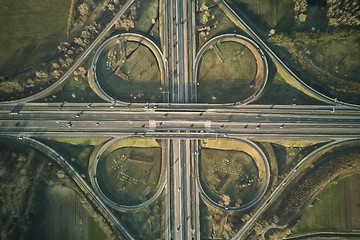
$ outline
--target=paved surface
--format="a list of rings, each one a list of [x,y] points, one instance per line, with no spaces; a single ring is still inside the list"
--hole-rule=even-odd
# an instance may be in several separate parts
[[[105,91],[100,84],[103,79],[98,79],[97,74],[97,63],[100,55],[106,47],[108,47],[112,42],[117,41],[121,41],[126,42],[124,41],[135,42],[140,43],[148,48],[153,54],[157,62],[160,72],[160,80],[163,86],[165,75],[165,68],[164,63],[165,61],[161,52],[161,51],[154,42],[147,37],[143,35],[136,33],[121,33],[123,34],[118,34],[108,39],[104,42],[101,45],[97,50],[93,58],[90,71],[91,71],[91,75],[90,73],[92,83],[90,83],[97,95],[106,101],[113,102],[117,101],[116,96],[112,96]]]
[[[254,89],[256,90],[252,95],[244,99],[239,98],[239,102],[234,104],[247,104],[259,99],[261,93],[264,89],[268,79],[269,70],[268,67],[268,63],[264,53],[256,43],[250,39],[244,36],[236,34],[222,34],[208,40],[200,49],[197,54],[195,59],[194,66],[194,71],[193,75],[198,76],[199,69],[201,60],[203,56],[209,48],[217,44],[224,42],[235,42],[244,45],[253,55],[255,59],[257,67],[256,74],[254,77],[255,83]],[[194,86],[197,88],[197,84]]]
[[[201,170],[197,168],[201,165],[198,162],[198,158],[195,158],[195,164],[196,172],[195,170],[196,179],[199,190],[199,192],[208,203],[213,207],[221,210],[225,212],[229,213],[237,211],[244,211],[249,209],[255,206],[262,199],[268,188],[270,181],[270,167],[269,162],[266,156],[262,150],[255,144],[250,141],[243,140],[237,139],[247,145],[247,150],[248,148],[247,154],[252,157],[257,164],[258,172],[262,172],[264,174],[259,174],[259,180],[261,184],[259,191],[252,200],[243,204],[239,207],[234,207],[230,206],[226,207],[220,204],[214,200],[209,196],[207,194],[202,188],[199,174]]]
[[[328,151],[335,146],[345,142],[352,141],[352,139],[347,139],[345,140],[337,140],[324,145],[321,147],[315,150],[309,154],[296,165],[289,174],[285,176],[275,189],[270,195],[257,210],[253,213],[251,217],[239,231],[234,237],[233,239],[241,239],[245,237],[245,235],[250,229],[258,218],[266,211],[282,192],[291,182],[292,179],[296,176],[298,172],[304,171],[305,163],[314,159],[324,153]]]
[[[297,110],[294,109],[285,113],[280,110],[274,109],[265,113],[256,109],[251,109],[228,112],[219,111],[197,112],[186,111],[174,112],[170,109],[166,112],[158,111],[110,111],[110,109],[84,109],[70,110],[64,109],[51,111],[44,107],[36,107],[38,110],[23,110],[16,114],[6,109],[0,109],[0,128],[2,133],[25,133],[33,136],[52,132],[83,133],[100,132],[104,135],[120,133],[135,134],[152,134],[152,132],[168,134],[180,131],[195,133],[216,133],[224,137],[228,134],[246,134],[256,136],[263,134],[269,135],[273,134],[293,136],[301,135],[305,136],[318,135],[343,135],[355,137],[360,135],[360,116],[358,111],[339,111],[335,114],[326,110],[321,113],[310,110],[301,110],[301,114],[297,114]]]
[[[25,138],[27,137],[21,139],[21,141],[26,143],[36,149],[40,151],[55,161],[74,181],[85,193],[89,199],[93,201],[93,203],[97,206],[101,213],[106,215],[108,219],[113,223],[126,238],[131,240],[134,239],[113,213],[111,211],[101,200],[97,195],[89,186],[79,173],[71,166],[68,161],[51,148],[44,144],[38,141],[31,138]],[[16,140],[15,136],[7,136],[2,135],[1,137],[10,139],[11,140]]]
[[[292,79],[298,83],[312,96],[322,101],[330,104],[335,103],[339,103],[350,106],[355,106],[359,107],[359,105],[346,103],[344,102],[340,102],[336,99],[331,98],[320,92],[312,88],[308,85],[295,74],[271,49],[260,37],[250,26],[250,25],[245,22],[243,18],[236,13],[229,5],[225,0],[215,0],[215,2],[219,4],[219,6],[231,20],[253,38],[264,50],[277,66],[281,67],[283,71],[285,71]]]
[[[69,137],[135,137],[144,138],[148,137],[165,139],[165,149],[163,153],[166,157],[164,179],[159,188],[165,192],[165,238],[170,239],[200,239],[200,229],[199,196],[204,193],[196,180],[198,155],[198,139],[207,138],[240,139],[246,140],[257,139],[274,139],[297,140],[312,139],[335,140],[310,154],[290,172],[267,199],[258,199],[262,203],[246,224],[233,239],[239,239],[245,236],[257,219],[280,195],[283,190],[304,166],[306,162],[337,144],[354,139],[360,138],[360,106],[339,102],[311,89],[298,78],[224,1],[218,0],[221,8],[249,34],[265,53],[310,93],[327,104],[322,106],[270,105],[196,104],[196,62],[201,56],[196,57],[195,24],[195,1],[163,0],[160,5],[160,34],[162,54],[163,88],[164,100],[172,103],[161,103],[133,104],[113,101],[112,97],[104,96],[110,103],[38,103],[14,104],[14,102],[24,102],[36,100],[47,95],[71,73],[102,39],[117,19],[134,1],[126,1],[122,9],[106,27],[95,41],[64,76],[59,82],[40,93],[22,100],[0,104],[0,135],[7,137],[17,137],[30,143],[34,144],[30,137],[64,136]],[[92,180],[95,191],[90,188],[68,162],[48,147],[41,145],[42,149],[55,159],[91,197],[98,207],[128,239],[133,239],[107,207],[111,206],[127,212],[129,206],[115,206],[100,197],[101,193],[96,191],[96,176]]]

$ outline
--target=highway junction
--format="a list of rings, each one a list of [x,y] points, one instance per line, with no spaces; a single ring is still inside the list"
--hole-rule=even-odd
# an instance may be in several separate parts
[[[164,195],[164,232],[161,236],[165,239],[202,239],[201,231],[200,206],[202,202],[222,212],[229,213],[253,210],[252,216],[232,239],[243,239],[260,217],[294,177],[297,171],[308,158],[335,145],[360,138],[360,106],[337,101],[309,87],[298,77],[289,68],[225,1],[219,0],[218,4],[229,17],[245,30],[246,35],[227,33],[212,37],[197,51],[195,36],[196,31],[195,16],[197,7],[195,1],[163,0],[159,4],[160,18],[160,44],[144,33],[127,32],[104,38],[113,25],[116,19],[128,9],[134,1],[127,1],[121,10],[93,43],[66,74],[54,85],[31,97],[14,101],[0,103],[0,137],[17,141],[23,141],[48,155],[59,164],[123,235],[127,239],[135,239],[116,216],[113,211],[130,212],[145,208]],[[159,139],[162,143],[162,164],[160,177],[153,195],[139,204],[125,205],[112,200],[101,188],[98,182],[98,165],[107,149],[117,142],[128,138],[145,139]],[[261,188],[252,200],[238,207],[221,204],[212,198],[205,189],[200,178],[199,162],[202,156],[199,142],[206,139],[239,141],[246,147],[244,151],[262,165],[257,167],[261,173]],[[161,102],[130,103],[102,89],[102,81],[97,74],[97,63],[103,50],[114,41],[134,42],[144,45],[152,52],[158,65],[163,97]],[[255,57],[257,66],[255,91],[250,95],[232,103],[214,104],[198,103],[197,98],[199,68],[203,56],[212,46],[222,42],[234,42],[245,45]],[[330,142],[306,156],[275,188],[270,189],[272,173],[268,155],[257,145],[256,140],[281,140],[318,140]],[[267,85],[269,73],[267,61],[273,61],[284,71],[306,89],[308,95],[313,96],[324,103],[319,105],[288,105],[254,104],[261,96]],[[96,50],[90,66],[89,80],[94,92],[104,101],[79,103],[67,102],[44,103],[39,100],[51,93],[57,85],[61,84],[90,52]],[[48,137],[87,138],[102,137],[111,139],[98,149],[93,158],[87,174],[90,181],[85,181],[71,165],[71,161],[36,139]]]

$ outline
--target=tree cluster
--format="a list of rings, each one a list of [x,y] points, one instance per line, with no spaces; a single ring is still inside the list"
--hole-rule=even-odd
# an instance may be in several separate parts
[[[205,25],[208,21],[210,16],[210,12],[208,7],[207,7],[205,3],[203,3],[200,8],[200,23]]]
[[[198,20],[201,25],[200,24],[200,28],[198,28],[199,34],[200,32],[200,37],[206,40],[208,35],[209,35],[211,30],[217,26],[218,23],[217,19],[215,22],[215,15],[212,14],[211,9],[216,6],[208,6],[204,3],[200,6],[199,11],[199,16]]]
[[[305,22],[307,17],[306,13],[305,15],[307,8],[307,0],[294,0],[294,6],[295,20],[300,23]]]
[[[296,185],[289,194],[286,199],[283,199],[283,203],[281,211],[279,211],[279,217],[286,217],[297,212],[303,207],[304,207],[318,189],[322,188],[325,184],[338,175],[349,171],[353,171],[357,160],[360,153],[360,151],[350,150],[349,154],[345,155],[333,153],[326,154],[322,159],[323,161],[316,165],[307,173],[300,178]],[[335,157],[330,157],[330,154],[333,156]],[[332,158],[329,161],[328,158]]]
[[[233,229],[233,224],[231,220],[231,218],[228,214],[221,210],[213,207],[212,206],[208,206],[208,214],[209,214],[208,218],[211,219],[212,224],[211,229],[211,238],[215,238],[220,237],[224,239],[231,239],[231,237],[235,235],[235,231]],[[225,218],[224,226],[223,224],[223,229],[219,229],[221,225]]]
[[[137,14],[137,9],[139,6],[140,2],[137,3],[139,4],[130,6],[128,14],[125,14],[120,17],[118,21],[114,24],[115,29],[122,29],[128,31],[133,28],[135,27],[135,21]]]
[[[0,239],[29,239],[29,233],[34,222],[34,212],[36,211],[38,199],[37,198],[37,194],[43,190],[44,185],[47,181],[53,170],[35,151],[27,148],[24,149],[16,148],[10,145],[6,146],[0,143],[0,198]]]
[[[334,27],[341,26],[359,26],[360,24],[360,3],[359,1],[349,0],[327,0],[328,10],[327,15],[329,19],[329,25]]]
[[[69,22],[68,30],[69,32],[76,27],[82,26],[88,19],[92,12],[96,7],[96,3],[92,0],[73,0],[72,3],[72,8],[73,10],[70,17]]]

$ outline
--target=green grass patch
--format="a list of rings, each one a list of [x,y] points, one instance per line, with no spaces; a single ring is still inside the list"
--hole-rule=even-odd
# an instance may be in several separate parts
[[[360,37],[359,31],[350,31],[344,32],[339,31],[330,33],[304,32],[294,34],[290,36],[283,34],[275,35],[270,38],[270,41],[275,44],[279,55],[289,66],[293,66],[295,73],[303,79],[308,85],[325,94],[346,102],[357,103],[359,98],[359,93],[360,85],[358,55],[360,51],[358,44]]]
[[[139,204],[152,196],[155,192],[160,177],[162,157],[161,147],[122,147],[110,152],[106,153],[99,162],[98,169],[98,180],[102,190],[116,202],[129,205]]]
[[[53,138],[48,138],[51,140],[57,141],[59,142],[66,143],[74,145],[92,145],[94,146],[99,145],[103,143],[108,140],[110,139],[108,138],[79,138],[73,137],[71,138],[55,137]]]
[[[273,141],[271,144],[274,150],[278,167],[278,175],[282,175],[297,164],[300,161],[317,148],[321,146],[327,142],[320,142],[322,141],[317,142],[313,141],[306,142],[297,142],[297,144],[293,143],[290,141],[275,141],[275,144]]]
[[[53,140],[49,139],[37,139],[40,141],[44,143],[56,151],[75,167],[78,171],[86,176],[88,175],[88,166],[90,157],[94,148],[94,146],[93,145],[81,144],[69,144],[71,143],[65,141],[63,142]],[[89,142],[91,141],[90,139]]]
[[[234,42],[224,42],[207,51],[203,56],[199,69],[199,76],[198,80],[199,84],[198,88],[198,98],[199,102],[214,103],[223,103],[236,102],[247,98],[255,92],[255,77],[257,69],[256,59],[250,50],[242,44]]]
[[[335,182],[319,193],[314,203],[308,206],[305,210],[299,221],[296,225],[293,230],[295,234],[326,231],[340,231],[340,201],[339,197],[340,195],[340,190],[339,183]]]
[[[248,144],[243,142],[244,141],[232,140],[202,140],[201,142],[201,146],[205,148],[217,149],[222,150],[232,150],[245,151],[249,148]]]
[[[159,0],[149,0],[145,1],[139,1],[140,5],[138,9],[137,10],[137,16],[134,29],[143,32],[148,33],[152,36],[158,37],[159,35],[159,26],[158,22],[159,22],[158,16],[159,8]],[[155,24],[152,23],[152,19],[156,20]]]
[[[103,89],[112,96],[117,99],[128,102],[158,102],[162,100],[161,84],[159,67],[155,57],[148,48],[141,44],[133,42],[128,42],[124,43],[124,46],[126,57],[120,51],[120,43],[116,42],[109,45],[100,55],[97,65],[97,76]]]
[[[260,142],[270,142],[274,144],[281,145],[287,148],[294,147],[301,148],[306,147],[317,144],[321,143],[325,143],[328,141],[316,140],[295,140],[268,140],[270,141],[262,140],[257,141]]]
[[[126,147],[145,147],[143,148],[150,147],[157,147],[161,146],[160,141],[161,140],[154,139],[150,139],[130,138],[124,138],[126,139],[122,139],[116,142],[109,147],[107,151],[113,152],[116,149]]]
[[[69,0],[62,1],[52,0],[43,1],[39,0],[24,1],[20,0],[6,0],[1,2],[0,15],[0,30],[1,34],[0,41],[0,71],[1,75],[12,75],[52,57],[56,52],[56,48],[58,44],[66,39],[67,35],[67,25],[71,1]]]
[[[318,35],[308,35],[304,34],[294,35],[294,40],[297,44],[298,50],[304,52],[308,51],[307,55],[317,66],[321,67],[324,71],[328,72],[337,77],[352,79],[352,80],[360,82],[360,64],[358,58],[360,55],[360,48],[359,44],[360,40],[360,32],[353,32],[351,33],[341,33]]]
[[[279,105],[288,104],[306,105],[319,104],[323,104],[323,103],[309,96],[297,89],[288,84],[280,75],[278,72],[275,76],[272,81],[268,81],[267,85],[264,90],[259,100],[255,101],[255,103],[260,104],[281,104]]]
[[[45,98],[40,100],[40,102],[65,102],[63,101],[72,102],[88,103],[91,102],[104,102],[104,100],[99,97],[91,88],[88,83],[88,79],[86,77],[78,76],[71,74],[64,84],[63,84],[54,90],[53,94]]]
[[[276,0],[272,1],[266,0],[237,0],[234,2],[239,3],[241,3],[246,5],[246,7],[258,16],[270,26],[270,27],[275,28],[282,19],[286,17],[292,9],[293,7],[293,3],[292,1],[284,0]]]
[[[88,236],[89,236],[88,240],[103,240],[108,239],[108,238],[104,232],[100,227],[98,223],[92,218],[89,218],[88,221]]]
[[[221,150],[202,148],[201,153],[201,161],[200,163],[201,175],[205,184],[213,197],[220,200],[220,196],[224,194],[230,196],[230,206],[234,206],[238,203],[240,205],[248,202],[254,198],[259,188],[258,175],[257,167],[255,161],[247,153],[239,151]]]

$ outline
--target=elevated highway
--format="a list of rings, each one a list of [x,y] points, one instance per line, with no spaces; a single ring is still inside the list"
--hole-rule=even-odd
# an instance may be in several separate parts
[[[173,111],[169,110],[165,112],[156,110],[150,111],[114,111],[110,109],[84,108],[75,108],[63,109],[37,106],[34,108],[26,108],[14,114],[6,108],[0,108],[0,128],[2,133],[9,133],[40,134],[54,132],[75,133],[86,135],[86,133],[99,133],[104,134],[108,133],[149,134],[154,132],[168,134],[172,132],[182,131],[190,133],[212,133],[224,135],[228,134],[267,135],[275,134],[291,136],[300,135],[306,136],[319,135],[334,136],[339,135],[356,136],[360,134],[360,115],[359,111],[337,110],[335,114],[327,109],[321,111],[307,110],[294,108],[285,112],[281,109],[272,108],[265,111],[254,108],[248,108],[241,111]]]
[[[153,138],[166,139],[164,154],[165,158],[164,178],[153,198],[139,206],[119,206],[100,197],[101,193],[97,191],[97,182],[92,179],[94,190],[82,184],[80,174],[72,170],[66,160],[49,150],[49,155],[61,160],[59,164],[83,187],[88,191],[102,210],[128,239],[133,239],[104,203],[121,211],[133,210],[146,206],[159,196],[162,190],[165,194],[165,239],[200,239],[200,222],[199,199],[200,195],[205,196],[196,178],[196,164],[198,160],[198,139],[211,138],[254,140],[267,139],[302,140],[306,139],[319,140],[335,140],[334,144],[353,139],[360,138],[360,113],[359,106],[336,101],[310,88],[289,69],[239,16],[222,0],[217,0],[222,8],[243,28],[263,50],[257,50],[261,54],[266,53],[279,66],[309,93],[327,104],[318,106],[278,105],[196,104],[196,70],[201,54],[196,55],[195,22],[195,1],[164,0],[160,4],[160,30],[161,48],[151,42],[149,46],[155,48],[162,75],[164,100],[172,103],[127,103],[118,101],[104,92],[102,97],[107,103],[22,103],[36,100],[49,94],[59,84],[64,81],[87,55],[83,55],[61,79],[54,85],[40,93],[28,98],[6,103],[0,103],[0,136],[23,139],[28,142],[31,137],[107,137],[111,138],[124,137]],[[259,201],[263,202],[247,224],[234,238],[239,239],[244,237],[253,224],[278,196],[301,165],[297,165],[292,171],[264,202],[261,195],[249,208]],[[90,53],[106,34],[116,20],[135,1],[127,1],[121,10],[87,50],[86,54]],[[268,70],[266,66],[263,73],[266,82]],[[258,97],[258,91],[254,97],[242,103],[247,103]],[[215,204],[219,209],[228,210]],[[263,89],[265,84],[259,87]]]

